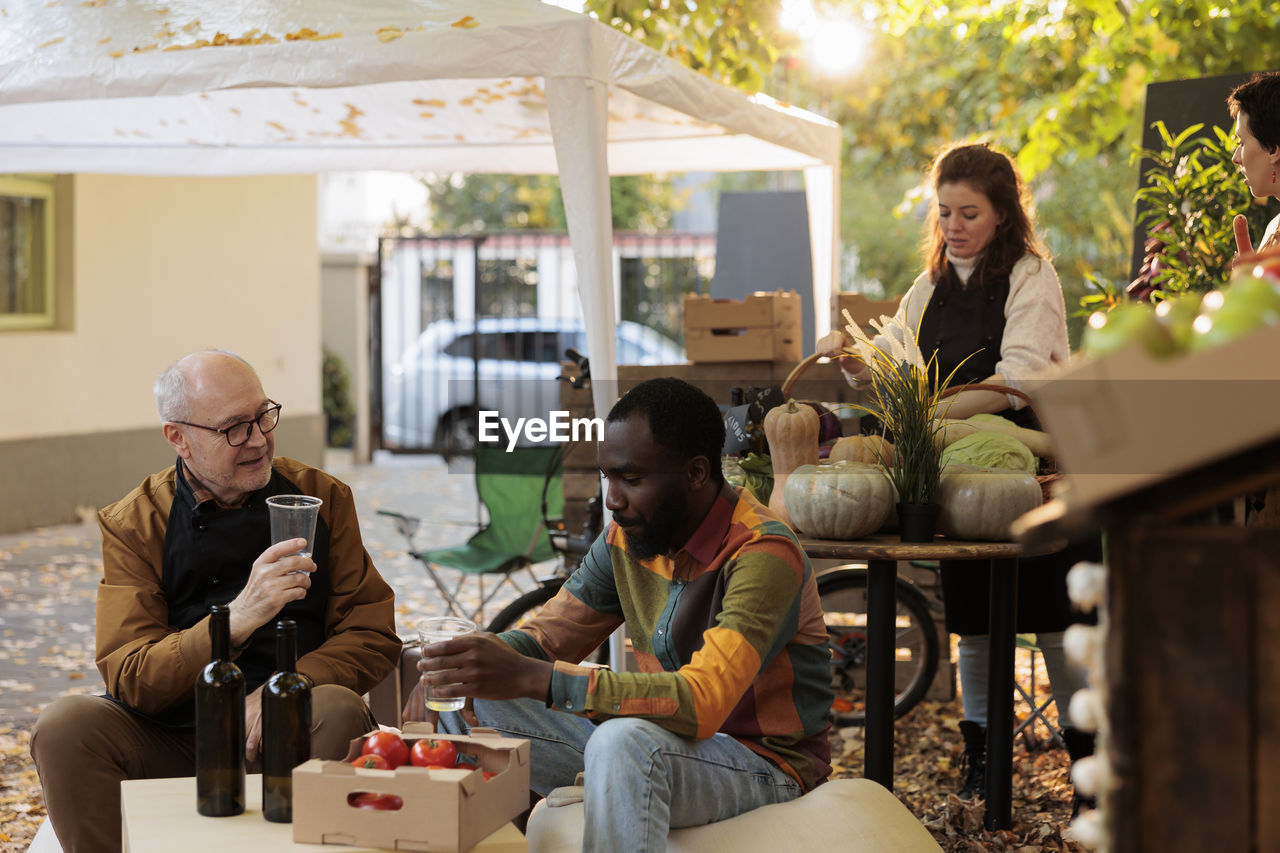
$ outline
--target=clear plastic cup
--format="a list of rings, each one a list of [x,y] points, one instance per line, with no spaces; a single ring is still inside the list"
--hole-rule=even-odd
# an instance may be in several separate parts
[[[421,647],[440,642],[477,631],[477,625],[470,620],[448,616],[426,618],[418,623],[418,634]],[[436,695],[436,689],[443,685],[430,685],[423,681],[424,695],[427,708],[436,712],[461,710],[465,704],[465,697],[442,696]]]

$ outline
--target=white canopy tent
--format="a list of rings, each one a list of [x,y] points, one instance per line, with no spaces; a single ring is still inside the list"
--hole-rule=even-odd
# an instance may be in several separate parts
[[[830,121],[763,96],[749,97],[706,78],[589,17],[530,0],[305,0],[289,3],[234,4],[219,0],[23,0],[7,4],[0,19],[0,173],[104,173],[150,175],[237,175],[369,170],[559,174],[580,287],[594,376],[616,379],[609,174],[800,169],[805,173],[813,254],[815,327],[821,335],[829,326],[827,307],[836,276],[840,129]],[[609,401],[596,399],[597,411],[607,411]]]

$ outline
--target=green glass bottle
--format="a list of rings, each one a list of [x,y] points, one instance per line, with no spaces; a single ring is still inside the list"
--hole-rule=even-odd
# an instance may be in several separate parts
[[[196,748],[195,752],[197,805],[199,814],[216,817],[238,815],[245,811],[246,758],[245,753],[245,707],[246,683],[243,673],[230,657],[229,606],[216,604],[210,611],[211,661],[198,676],[195,689]]]
[[[264,686],[262,694],[263,752],[262,800],[264,818],[274,822],[292,822],[292,769],[311,758],[311,741],[312,695],[309,680],[296,671],[296,623],[292,620],[281,620],[276,623],[276,671]]]

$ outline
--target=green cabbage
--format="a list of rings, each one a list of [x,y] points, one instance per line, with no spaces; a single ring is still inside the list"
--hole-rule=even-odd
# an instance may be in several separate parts
[[[1021,471],[1034,475],[1037,469],[1036,459],[1026,445],[1010,435],[996,432],[977,432],[955,441],[944,449],[941,458],[943,466],[949,463],[962,463],[972,465]]]

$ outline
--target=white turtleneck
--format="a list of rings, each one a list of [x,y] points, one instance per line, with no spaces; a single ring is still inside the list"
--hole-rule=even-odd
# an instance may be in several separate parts
[[[1004,377],[1005,384],[1022,390],[1025,380],[1051,375],[1061,370],[1070,357],[1065,318],[1065,304],[1060,283],[1052,263],[1029,254],[1019,260],[1011,272],[1009,292],[1004,311],[1006,323],[995,373]],[[900,302],[896,316],[909,328],[917,330],[923,312],[933,294],[934,286],[926,271],[919,276]],[[956,259],[948,252],[947,258],[955,270],[962,286],[966,286],[979,258]],[[1011,407],[1017,409],[1025,405],[1020,399],[1010,396]]]

